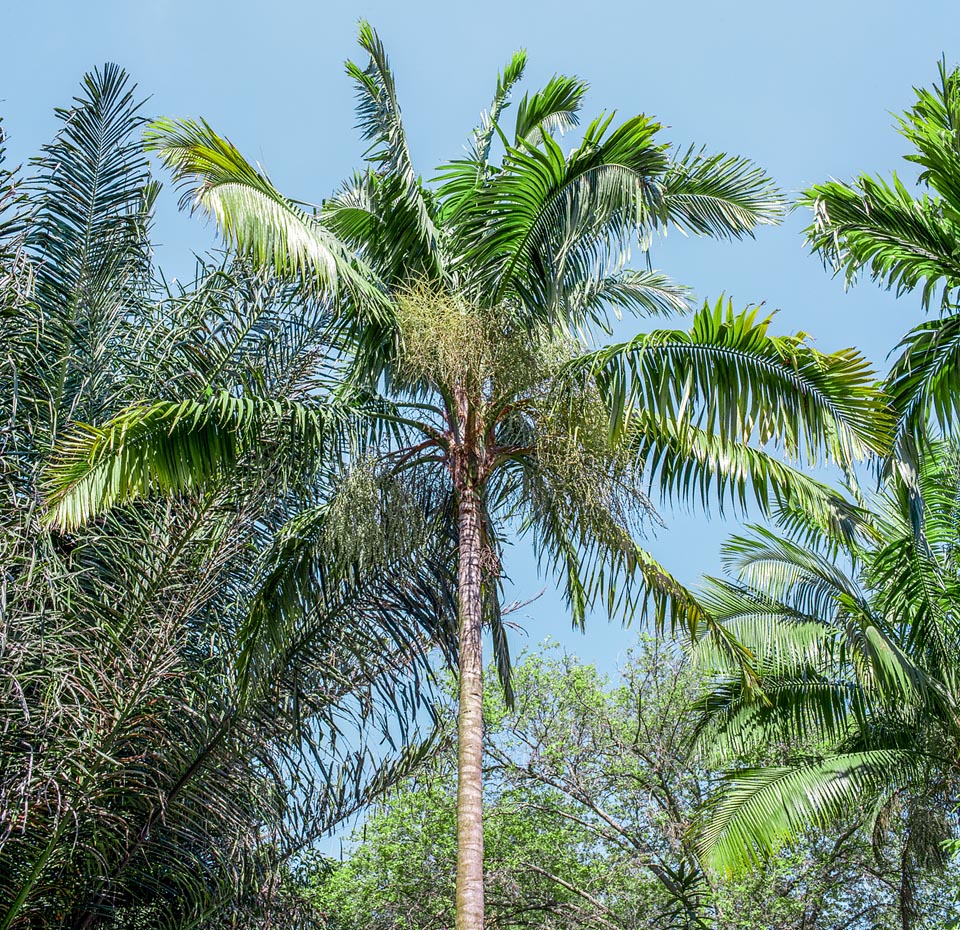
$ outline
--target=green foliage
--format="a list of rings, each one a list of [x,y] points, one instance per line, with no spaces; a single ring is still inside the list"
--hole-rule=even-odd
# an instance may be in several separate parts
[[[442,617],[437,578],[380,545],[376,563],[347,572],[334,562],[322,599],[312,573],[288,599],[273,596],[273,563],[297,519],[331,491],[309,455],[290,468],[284,454],[292,442],[338,455],[326,438],[335,419],[339,438],[356,426],[356,403],[345,426],[329,384],[330,306],[236,260],[222,267],[201,262],[194,283],[173,292],[152,272],[147,234],[155,188],[140,147],[140,110],[126,74],[111,65],[84,78],[82,95],[22,186],[14,175],[0,174],[0,643],[0,927],[93,928],[253,927],[272,920],[307,927],[310,915],[294,895],[296,858],[315,838],[407,772],[432,743],[413,748],[417,709],[430,684],[423,649]],[[94,501],[129,504],[84,524],[89,512],[38,504],[61,500],[42,477],[56,460]],[[238,647],[265,604],[285,636],[261,639],[253,656]],[[159,473],[175,500],[144,500],[145,449],[152,481]],[[194,452],[169,452],[169,435],[190,435]],[[76,477],[58,456],[73,456]],[[137,455],[110,457],[118,447]]]
[[[758,685],[745,694],[736,668],[708,645],[700,650],[702,662],[721,673],[701,706],[703,739],[723,757],[743,760],[763,745],[810,746],[809,751],[787,764],[734,771],[705,815],[699,841],[702,854],[719,868],[733,869],[750,860],[758,862],[810,826],[826,828],[858,808],[869,823],[879,824],[896,809],[904,824],[900,897],[907,927],[922,916],[913,904],[911,886],[934,860],[927,855],[933,812],[940,811],[937,844],[954,835],[957,740],[956,508],[960,455],[954,443],[930,443],[917,474],[891,474],[868,508],[859,514],[860,530],[854,535],[841,535],[801,511],[788,516],[782,535],[756,527],[749,536],[733,538],[724,549],[730,581],[711,581],[704,607],[753,654]]]
[[[899,422],[899,453],[909,458],[911,444],[924,439],[931,414],[943,432],[952,434],[957,404],[955,330],[960,277],[958,230],[960,223],[960,70],[949,71],[944,60],[939,65],[939,83],[932,88],[915,88],[916,103],[898,119],[900,133],[912,147],[904,159],[921,167],[918,182],[924,192],[915,196],[894,172],[891,181],[863,174],[851,182],[832,181],[807,190],[802,201],[813,210],[813,221],[807,230],[808,241],[835,273],[842,273],[849,285],[864,270],[876,281],[902,295],[919,291],[921,305],[926,311],[936,304],[942,319],[924,322],[906,334],[889,376],[888,387]]]
[[[521,53],[498,78],[492,109],[475,132],[469,157],[440,166],[434,183],[425,183],[413,167],[392,71],[378,34],[363,21],[358,36],[367,64],[346,64],[356,88],[360,132],[368,145],[364,168],[312,213],[280,192],[204,121],[158,120],[146,139],[184,189],[184,202],[212,214],[228,246],[244,259],[289,281],[308,300],[321,295],[331,309],[326,339],[337,384],[294,408],[263,390],[189,396],[187,406],[142,404],[63,444],[49,478],[55,519],[71,525],[157,489],[168,495],[195,492],[246,468],[272,423],[295,420],[294,440],[270,449],[282,474],[315,475],[326,491],[358,462],[374,462],[374,493],[393,494],[401,482],[421,507],[432,541],[393,553],[399,564],[441,581],[458,572],[462,721],[461,743],[473,747],[463,766],[479,769],[481,625],[490,627],[505,694],[510,697],[509,656],[500,603],[504,526],[513,521],[535,540],[542,565],[561,575],[575,624],[600,606],[626,621],[651,606],[655,621],[707,626],[732,655],[745,656],[663,567],[636,544],[638,524],[653,511],[640,482],[651,449],[670,445],[671,465],[659,456],[660,475],[678,498],[757,481],[759,502],[816,495],[816,488],[766,449],[803,462],[830,460],[846,467],[857,454],[886,450],[890,423],[867,364],[853,349],[827,356],[808,347],[804,334],[772,338],[752,310],[737,314],[721,303],[696,315],[690,332],[654,332],[621,346],[599,347],[595,340],[623,310],[640,316],[686,309],[690,295],[658,273],[627,270],[632,239],[645,251],[670,224],[703,235],[740,239],[783,217],[784,200],[762,169],[737,156],[671,148],[654,118],[639,113],[618,124],[605,112],[585,123],[577,143],[566,153],[555,136],[577,125],[586,87],[581,80],[558,75],[520,101],[512,140],[500,123],[526,63]],[[355,575],[322,545],[335,512],[320,504],[302,546],[290,534],[281,536],[265,571],[270,586],[239,630],[244,680],[264,643],[278,649],[316,604]],[[449,617],[412,612],[409,623],[453,646]],[[461,794],[460,832],[481,817],[478,777]],[[483,918],[479,861],[470,866],[471,927]],[[387,502],[362,509],[370,520],[390,508]],[[368,523],[354,532],[377,539]],[[362,415],[371,428],[351,429]]]
[[[703,872],[687,834],[696,810],[717,775],[691,748],[693,720],[686,707],[705,687],[698,671],[674,651],[645,640],[629,654],[615,682],[609,682],[590,667],[555,653],[527,657],[515,670],[516,707],[511,712],[492,690],[487,696],[485,857],[488,919],[497,925],[528,928],[620,927],[628,930],[707,927],[717,930],[793,930],[797,927],[848,927],[857,930],[900,927],[896,858],[875,858],[871,834],[857,808],[849,808],[842,827],[823,836],[809,833],[746,876],[728,879]],[[324,915],[330,930],[447,928],[453,925],[455,765],[451,742],[442,752],[377,804],[349,841],[346,856],[317,870],[306,896]],[[958,890],[953,868],[947,877],[919,876],[914,891],[930,920],[948,920],[952,912],[946,900]],[[903,844],[903,822],[893,813],[879,830],[888,852]]]
[[[827,355],[810,348],[804,335],[774,337],[753,310],[738,314],[721,302],[697,314],[691,331],[653,331],[621,346],[594,348],[589,329],[608,329],[612,313],[671,313],[687,308],[689,294],[657,272],[624,269],[631,236],[646,246],[670,222],[700,234],[740,237],[782,216],[782,199],[764,173],[743,159],[690,149],[677,154],[659,138],[660,124],[641,114],[616,127],[608,115],[588,121],[575,148],[565,155],[553,135],[576,124],[587,85],[559,75],[521,100],[512,137],[499,125],[527,59],[521,53],[500,77],[490,113],[475,134],[474,156],[439,168],[437,186],[424,185],[412,166],[392,72],[377,33],[363,23],[359,40],[370,61],[346,66],[357,87],[361,133],[370,144],[366,166],[312,217],[270,188],[270,205],[257,206],[266,181],[204,123],[158,121],[147,136],[196,204],[213,212],[229,243],[270,268],[335,284],[327,253],[313,260],[275,210],[317,234],[367,283],[338,290],[335,332],[342,376],[355,392],[391,391],[379,401],[390,442],[358,448],[359,455],[379,455],[413,481],[469,481],[482,490],[486,510],[484,536],[491,565],[502,561],[496,519],[510,513],[536,538],[544,564],[561,570],[575,624],[601,604],[627,618],[641,605],[656,605],[657,617],[693,621],[690,598],[634,542],[635,519],[652,513],[639,476],[659,474],[669,497],[704,500],[753,487],[761,504],[828,495],[772,452],[805,462],[825,458],[843,463],[888,445],[889,423],[866,362],[852,350]],[[161,463],[176,460],[231,464],[202,433],[215,410],[159,437],[169,450],[143,462],[140,485],[175,491]],[[71,453],[56,479],[57,505],[89,517],[120,498],[100,493],[102,482],[82,483],[89,460]],[[250,198],[206,202],[221,182]],[[108,455],[132,460],[138,455],[116,442]],[[610,429],[606,439],[595,430],[604,406]],[[494,137],[503,145],[499,162],[491,154]]]

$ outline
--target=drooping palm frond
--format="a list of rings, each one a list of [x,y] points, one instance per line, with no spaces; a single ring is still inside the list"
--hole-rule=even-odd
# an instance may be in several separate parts
[[[298,449],[297,469],[310,466],[324,456],[324,451],[340,449],[346,430],[357,423],[360,411],[347,405],[301,404],[222,394],[205,401],[161,402],[127,408],[102,427],[82,426],[61,443],[47,486],[48,519],[52,525],[65,529],[75,528],[108,509],[160,490],[170,495],[193,491],[228,472],[246,455],[276,444]]]
[[[960,398],[960,315],[953,314],[921,323],[906,334],[898,347],[901,351],[890,369],[886,388],[898,420],[898,446],[906,436],[914,442],[921,441],[927,433],[928,421],[931,415],[943,433],[951,431]]]
[[[835,181],[808,189],[802,202],[813,210],[814,220],[807,232],[809,244],[838,272],[842,272],[849,284],[862,269],[867,269],[871,277],[902,294],[920,287],[922,304],[927,309],[940,290],[940,306],[945,309],[954,302],[960,283],[960,262],[957,257],[957,234],[956,219],[960,205],[960,194],[956,179],[960,163],[960,143],[956,132],[960,121],[960,71],[948,72],[944,61],[940,63],[940,84],[932,89],[916,89],[917,103],[899,119],[900,132],[915,148],[905,159],[923,166],[919,181],[935,193],[915,198],[895,174],[890,182],[864,174],[849,183]]]
[[[786,537],[759,527],[725,545],[725,561],[731,580],[712,580],[702,598],[706,610],[751,652],[758,679],[754,694],[743,689],[736,665],[706,644],[697,648],[700,660],[718,674],[713,687],[700,704],[700,738],[709,750],[741,763],[776,742],[803,747],[806,757],[768,768],[733,771],[702,819],[699,842],[706,860],[727,871],[764,858],[808,826],[831,823],[855,802],[869,809],[895,794],[909,807],[923,804],[932,784],[954,777],[953,747],[960,736],[954,658],[960,634],[954,615],[957,466],[953,444],[927,441],[913,473],[906,478],[891,470],[864,515],[870,532],[842,536],[830,530],[812,536],[805,521],[786,521]]]
[[[807,230],[810,243],[836,271],[844,274],[848,283],[852,283],[861,269],[867,268],[871,277],[884,283],[901,295],[922,284],[922,301],[925,308],[930,305],[938,288],[942,288],[941,301],[945,306],[960,283],[960,264],[954,256],[955,232],[953,225],[942,215],[940,205],[930,200],[917,201],[895,174],[891,183],[867,176],[860,177],[853,185],[836,182],[820,185],[808,191],[803,202],[814,211],[814,224]]]
[[[662,224],[672,223],[683,229],[702,235],[736,238],[753,234],[757,226],[778,224],[783,219],[786,209],[784,198],[763,170],[746,158],[722,154],[708,154],[705,149],[691,146],[677,158],[672,159],[662,181],[659,218]]]
[[[847,537],[853,532],[858,516],[853,505],[830,488],[766,452],[745,443],[725,442],[718,436],[691,424],[634,413],[630,429],[622,438],[623,446],[638,456],[650,486],[658,485],[662,499],[671,503],[697,504],[707,513],[714,502],[721,513],[728,504],[745,513],[751,500],[765,513],[778,513],[793,508],[818,515]]]
[[[369,290],[368,278],[358,273],[350,251],[309,212],[280,194],[265,174],[246,161],[229,141],[219,136],[204,121],[159,119],[153,122],[145,134],[147,149],[157,153],[183,189],[183,203],[193,209],[202,209],[212,215],[227,243],[259,264],[270,266],[280,275],[300,275],[334,291],[340,283]]]
[[[795,767],[777,767],[737,773],[717,804],[706,809],[702,821],[700,854],[704,862],[721,871],[732,872],[741,867],[746,855],[755,863],[762,863],[764,856],[777,850],[785,839],[796,835],[811,823],[827,825],[839,814],[855,808],[864,796],[875,797],[878,791],[891,790],[900,781],[913,778],[924,768],[924,760],[915,751],[890,749],[841,754]]]
[[[589,252],[612,238],[620,240],[643,225],[650,213],[656,176],[667,166],[662,145],[653,142],[660,125],[640,115],[607,134],[611,119],[607,116],[593,121],[587,128],[581,145],[567,157],[550,135],[543,138],[540,146],[525,144],[508,150],[501,170],[478,192],[469,213],[460,213],[464,254],[493,302],[518,289],[531,308],[561,275],[558,263],[574,259],[577,244]]]
[[[564,288],[557,296],[558,302],[565,307],[564,314],[575,326],[585,324],[591,321],[606,323],[611,311],[618,317],[624,312],[637,317],[660,316],[672,316],[684,313],[691,309],[692,291],[685,286],[677,284],[659,271],[628,269],[574,282],[564,282]]]
[[[735,440],[777,444],[791,457],[815,457],[822,448],[832,460],[843,463],[870,453],[883,453],[889,446],[892,422],[875,387],[875,376],[867,360],[853,348],[827,355],[811,348],[804,333],[791,336],[772,336],[768,333],[771,317],[759,319],[756,308],[735,314],[731,302],[722,299],[696,313],[690,331],[655,331],[581,356],[569,365],[570,376],[589,373],[595,378],[610,412],[611,430],[616,434],[628,427],[633,410],[693,425],[726,443]]]
[[[350,475],[318,506],[303,509],[277,531],[270,549],[264,556],[264,574],[249,613],[237,634],[242,679],[263,678],[263,661],[274,662],[276,653],[290,649],[289,642],[301,636],[303,624],[310,630],[315,616],[363,603],[378,616],[378,629],[393,633],[400,643],[414,621],[423,633],[424,643],[442,645],[451,657],[457,652],[452,633],[456,625],[455,570],[445,495],[406,476],[368,473],[362,464],[354,475]],[[394,629],[393,622],[402,618],[402,624]]]

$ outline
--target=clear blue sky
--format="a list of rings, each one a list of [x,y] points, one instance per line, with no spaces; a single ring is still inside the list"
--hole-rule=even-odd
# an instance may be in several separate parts
[[[859,171],[907,171],[891,114],[911,104],[912,86],[932,83],[941,53],[951,65],[960,62],[960,7],[954,2],[711,2],[645,4],[620,0],[575,4],[494,0],[470,4],[424,0],[325,3],[287,0],[275,3],[149,0],[145,3],[51,0],[9,5],[3,14],[4,53],[0,60],[0,102],[13,161],[27,159],[55,130],[53,106],[67,105],[83,72],[110,59],[128,68],[146,96],[150,115],[202,116],[250,157],[263,163],[281,189],[303,200],[319,201],[358,164],[362,149],[354,125],[352,89],[341,64],[355,53],[355,21],[368,17],[379,31],[391,56],[415,161],[426,177],[440,160],[456,157],[492,92],[497,72],[519,46],[529,51],[528,82],[535,86],[557,71],[578,74],[593,86],[585,112],[616,108],[623,118],[644,111],[668,125],[665,137],[684,145],[692,142],[754,158],[790,193],[831,176],[847,178]],[[672,237],[654,247],[653,264],[708,298],[727,292],[739,305],[761,302],[780,311],[778,328],[808,330],[824,350],[857,344],[881,367],[900,334],[921,318],[917,300],[896,300],[867,283],[847,294],[802,247],[802,212],[779,228],[762,230],[756,241],[728,244]],[[650,546],[686,583],[718,568],[717,549],[731,523],[664,511],[669,525]],[[559,598],[549,589],[520,619],[534,644],[548,634],[608,668],[634,636],[598,618],[584,638],[571,632]],[[212,229],[175,211],[176,197],[169,185],[162,196],[157,231],[160,264],[173,273],[191,267],[190,254],[214,245]],[[540,590],[529,552],[516,550],[508,567],[519,598]]]

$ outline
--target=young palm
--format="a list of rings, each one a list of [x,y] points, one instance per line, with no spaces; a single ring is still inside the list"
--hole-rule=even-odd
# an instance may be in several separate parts
[[[761,858],[812,825],[822,827],[857,810],[873,816],[878,835],[893,810],[902,812],[906,826],[901,891],[904,926],[911,926],[910,888],[916,869],[944,861],[942,844],[953,832],[940,812],[955,807],[960,779],[960,671],[956,659],[960,638],[957,610],[958,583],[957,522],[960,497],[960,449],[955,442],[929,442],[917,474],[891,476],[868,510],[859,512],[853,533],[826,526],[818,515],[793,514],[781,535],[756,527],[750,536],[733,538],[724,549],[731,581],[711,580],[703,604],[753,654],[758,681],[749,693],[743,688],[740,671],[708,644],[700,647],[700,657],[719,672],[714,691],[703,701],[703,739],[722,759],[748,759],[758,750],[774,746],[803,747],[781,766],[735,771],[704,815],[700,849],[713,864],[729,870]]]
[[[849,284],[862,272],[901,295],[919,289],[922,309],[939,308],[940,317],[927,320],[905,334],[887,382],[899,420],[898,436],[922,441],[929,415],[933,415],[943,430],[952,431],[960,397],[956,374],[960,367],[960,163],[960,70],[949,71],[941,61],[937,86],[916,90],[917,102],[899,118],[899,130],[913,149],[904,159],[920,167],[919,184],[924,190],[918,197],[894,173],[891,181],[865,174],[850,182],[833,181],[812,187],[803,200],[813,211],[814,221],[807,231],[810,244]]]
[[[626,617],[652,599],[662,617],[693,626],[706,619],[680,585],[636,543],[637,524],[652,510],[647,494],[655,485],[665,498],[742,503],[750,492],[758,501],[832,506],[830,493],[771,454],[842,461],[886,446],[887,423],[867,365],[855,351],[819,354],[800,336],[773,337],[755,309],[736,314],[723,300],[696,313],[691,330],[658,329],[618,345],[596,346],[592,338],[623,311],[641,317],[687,310],[688,293],[655,271],[628,268],[629,242],[637,236],[642,249],[670,223],[692,233],[737,238],[779,218],[783,204],[765,174],[744,160],[691,148],[678,154],[659,140],[660,125],[641,114],[616,126],[609,115],[592,120],[566,154],[556,136],[577,125],[586,84],[560,75],[520,100],[511,126],[505,116],[511,92],[524,73],[525,54],[516,54],[497,81],[496,94],[463,159],[441,166],[435,185],[424,184],[411,163],[391,72],[378,36],[364,23],[359,38],[370,62],[346,67],[357,84],[361,130],[371,144],[366,167],[318,209],[287,198],[204,122],[162,120],[151,127],[148,141],[184,185],[186,202],[214,216],[226,240],[241,253],[322,293],[335,294],[337,318],[329,348],[341,368],[341,385],[298,412],[319,427],[300,434],[327,442],[347,431],[354,453],[338,494],[341,535],[357,538],[360,562],[370,524],[379,521],[388,537],[407,523],[404,501],[417,500],[430,519],[416,529],[448,539],[458,596],[459,726],[457,927],[479,930],[483,923],[481,630],[488,624],[505,687],[509,690],[509,662],[499,602],[505,528],[531,536],[543,566],[560,574],[576,625],[597,605]],[[290,421],[290,411],[250,398],[222,397],[179,406],[146,404],[72,439],[52,480],[49,503],[52,520],[69,526],[155,488],[177,493],[255,453],[261,432]],[[313,524],[308,512],[289,541],[288,560],[301,579],[329,574],[324,550],[329,531]],[[248,632],[254,641],[276,623],[267,610]],[[281,565],[275,580],[279,598],[289,587]]]
[[[155,278],[147,235],[154,186],[140,140],[143,124],[132,83],[122,69],[111,65],[87,75],[57,134],[24,176],[0,169],[0,668],[0,927],[201,926],[277,917],[275,885],[288,859],[403,771],[383,750],[382,739],[413,718],[425,669],[424,630],[454,606],[445,566],[433,573],[427,548],[416,562],[401,562],[381,547],[363,576],[342,571],[305,612],[287,597],[285,635],[266,650],[248,650],[238,670],[233,643],[267,605],[276,613],[272,572],[285,547],[284,523],[324,490],[308,486],[296,497],[272,463],[283,455],[277,430],[258,459],[174,506],[159,500],[111,513],[70,533],[48,532],[37,518],[40,473],[49,465],[56,435],[68,435],[78,419],[108,419],[144,393],[173,401],[243,386],[292,408],[323,385],[326,366],[314,343],[327,326],[328,307],[305,305],[296,289],[240,264],[199,268],[197,284],[171,295]],[[331,545],[328,561],[355,558]],[[352,733],[349,745],[335,738],[341,728]]]

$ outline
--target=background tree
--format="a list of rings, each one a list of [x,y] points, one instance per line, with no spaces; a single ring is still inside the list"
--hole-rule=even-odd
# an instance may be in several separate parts
[[[199,266],[196,284],[174,293],[164,289],[151,264],[148,234],[155,190],[141,146],[139,105],[126,74],[110,65],[87,76],[72,108],[58,113],[64,125],[26,175],[0,175],[0,508],[0,926],[37,928],[257,926],[278,908],[277,884],[301,849],[405,770],[403,753],[368,748],[367,735],[400,737],[425,681],[424,625],[436,626],[445,582],[421,561],[401,564],[383,548],[368,548],[369,571],[340,572],[321,597],[286,607],[286,636],[240,661],[236,641],[269,597],[269,581],[287,520],[329,492],[318,475],[296,488],[272,462],[312,421],[261,436],[258,459],[172,504],[146,501],[67,534],[48,530],[39,519],[40,474],[54,459],[53,445],[83,417],[110,417],[145,393],[185,416],[184,398],[211,396],[226,410],[236,410],[236,395],[262,393],[289,412],[321,388],[327,375],[318,346],[330,309],[241,264]],[[330,559],[355,559],[328,533]]]
[[[517,53],[499,78],[493,102],[472,137],[469,156],[441,167],[435,186],[423,184],[410,159],[392,74],[378,36],[362,23],[359,40],[370,61],[347,67],[357,86],[360,128],[370,144],[366,167],[316,211],[281,195],[266,177],[204,122],[159,120],[149,131],[149,143],[184,185],[184,201],[214,216],[226,241],[251,260],[329,294],[335,287],[342,388],[311,406],[330,432],[349,406],[352,430],[365,430],[366,484],[392,500],[425,494],[435,503],[431,524],[453,547],[459,609],[458,928],[479,930],[483,922],[482,744],[482,625],[491,629],[504,685],[509,689],[508,658],[499,605],[503,539],[509,526],[532,538],[544,567],[561,575],[574,621],[580,625],[594,605],[625,616],[652,597],[661,612],[693,625],[704,619],[679,585],[636,542],[637,525],[650,510],[645,482],[684,499],[744,499],[750,487],[761,504],[799,497],[830,504],[825,490],[772,455],[841,461],[886,447],[886,423],[867,363],[854,351],[820,354],[800,336],[773,337],[754,310],[736,314],[723,300],[696,313],[691,330],[654,330],[622,344],[598,347],[594,339],[620,311],[640,316],[686,310],[687,294],[658,273],[626,268],[629,240],[638,235],[641,247],[669,223],[698,234],[739,238],[780,217],[783,203],[764,173],[743,159],[692,148],[677,152],[659,140],[660,125],[641,114],[613,128],[610,114],[591,121],[567,155],[554,137],[577,124],[586,84],[561,75],[521,99],[512,128],[504,121],[509,94],[524,73],[525,55]],[[283,411],[245,396],[241,412],[198,400],[188,416],[144,404],[65,445],[49,498],[53,521],[64,528],[155,488],[181,492],[242,458]],[[322,532],[302,521],[288,551],[298,573],[312,558],[315,572],[327,575]],[[290,589],[278,575],[277,592]]]
[[[693,744],[695,721],[688,704],[702,694],[706,682],[681,651],[644,638],[611,683],[573,657],[551,652],[526,658],[515,670],[516,707],[507,709],[494,688],[488,693],[485,742],[487,894],[488,923],[499,928],[628,928],[632,930],[709,927],[718,930],[875,930],[899,926],[897,854],[905,832],[897,818],[889,818],[882,829],[885,855],[877,860],[863,810],[851,808],[837,828],[806,833],[750,874],[728,877],[703,873],[689,839],[689,827],[719,770],[707,766]],[[343,860],[317,868],[309,898],[335,930],[440,930],[454,926],[452,891],[455,878],[455,758],[451,740],[444,751],[382,798],[354,834]],[[921,876],[916,888],[930,926],[947,924],[957,907],[948,903],[958,886],[955,866],[947,875]],[[761,750],[755,761],[772,760],[784,750],[779,744]],[[804,748],[795,744],[785,749],[794,754]]]

